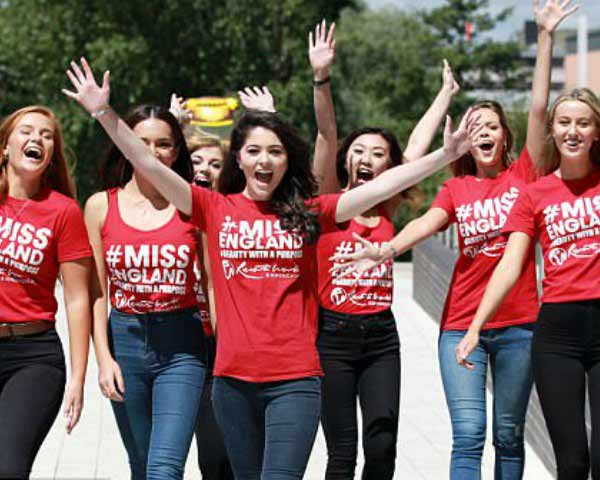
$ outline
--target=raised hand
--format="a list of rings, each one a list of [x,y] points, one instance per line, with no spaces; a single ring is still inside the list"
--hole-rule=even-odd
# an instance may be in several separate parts
[[[110,94],[109,71],[104,71],[102,86],[97,84],[92,71],[85,58],[81,57],[81,67],[75,62],[71,60],[70,69],[66,72],[75,90],[75,91],[64,89],[61,91],[67,96],[75,100],[93,116],[97,114],[108,107]]]
[[[183,98],[178,96],[174,93],[172,93],[170,101],[170,105],[169,110],[171,114],[175,117],[180,125],[186,125],[190,122],[193,117],[193,113],[186,108],[187,104],[187,101],[184,101]]]
[[[475,350],[478,345],[479,341],[479,334],[468,330],[455,349],[455,355],[457,363],[462,366],[472,371],[474,368],[473,364],[467,360],[469,355]]]
[[[534,0],[533,4],[535,20],[539,30],[544,30],[550,33],[554,32],[560,23],[567,17],[573,13],[579,8],[579,4],[574,4],[572,0],[547,0],[543,8],[540,8],[540,4],[539,0]]]
[[[335,40],[334,36],[335,30],[335,23],[331,24],[328,31],[326,21],[323,19],[321,23],[315,26],[314,36],[312,30],[309,34],[309,58],[313,73],[317,79],[322,79],[328,77],[329,70],[333,63],[335,58]]]
[[[444,143],[443,147],[445,152],[456,159],[467,153],[473,146],[476,146],[476,140],[478,133],[482,130],[483,126],[479,121],[480,115],[473,115],[470,107],[463,117],[456,132],[452,132],[452,121],[449,115],[446,118],[446,122],[444,132]]]
[[[250,109],[269,112],[276,112],[273,96],[265,85],[262,89],[259,87],[246,87],[242,90],[238,91],[238,94],[242,103],[246,109]]]
[[[442,85],[442,89],[446,90],[453,96],[459,93],[460,89],[459,85],[454,78],[452,70],[447,60],[445,59],[443,60]]]
[[[388,260],[393,259],[393,250],[384,246],[379,247],[355,233],[353,233],[354,238],[360,242],[363,248],[353,253],[343,254],[339,253],[328,259],[334,262],[334,266],[329,270],[332,275],[339,279],[344,277],[353,276],[355,280],[359,279],[367,272]]]

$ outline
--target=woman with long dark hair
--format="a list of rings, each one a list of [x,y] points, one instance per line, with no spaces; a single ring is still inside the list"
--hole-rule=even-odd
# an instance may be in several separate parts
[[[406,188],[463,154],[471,145],[471,138],[480,128],[475,117],[465,118],[454,134],[446,127],[444,148],[413,164],[401,165],[382,174],[373,182],[340,195],[313,196],[317,187],[311,168],[309,148],[291,126],[274,113],[249,112],[241,117],[231,135],[230,150],[219,179],[219,193],[193,186],[163,164],[109,106],[109,73],[105,73],[102,86],[97,86],[88,63],[83,58],[81,67],[73,62],[68,74],[75,91],[64,90],[65,94],[79,102],[103,127],[133,166],[174,205],[206,234],[216,299],[218,326],[218,343],[213,394],[215,411],[236,478],[267,479],[302,478],[316,433],[320,410],[320,377],[322,373],[315,344],[317,331],[316,244],[321,227],[348,220]]]
[[[539,306],[533,247],[524,251],[522,274],[507,297],[481,334],[481,341],[470,357],[473,372],[458,366],[455,360],[455,350],[469,327],[485,288],[506,247],[506,240],[501,234],[508,215],[517,199],[538,173],[535,165],[542,165],[546,113],[550,83],[553,32],[561,21],[573,11],[568,2],[549,0],[542,10],[534,3],[535,16],[538,27],[538,51],[532,89],[532,101],[528,122],[526,147],[517,161],[512,159],[513,137],[502,107],[495,101],[485,101],[474,105],[471,115],[477,111],[484,126],[477,137],[477,145],[451,166],[455,177],[445,182],[427,213],[411,222],[387,245],[382,248],[365,239],[360,240],[365,248],[355,254],[337,256],[338,261],[353,259],[351,267],[340,265],[348,275],[354,272],[359,276],[431,236],[451,223],[458,224],[459,255],[453,274],[440,324],[439,361],[443,384],[452,425],[453,440],[450,474],[452,480],[481,478],[481,460],[486,434],[486,387],[488,364],[494,380],[493,439],[496,454],[495,475],[496,480],[514,480],[522,478],[525,458],[524,429],[527,407],[533,380],[531,366],[531,344],[533,328]]]
[[[94,341],[99,367],[99,381],[102,392],[111,402],[122,439],[128,454],[132,479],[181,479],[193,434],[204,383],[203,332],[194,288],[195,280],[194,268],[198,249],[197,229],[188,216],[182,214],[142,175],[126,160],[116,146],[112,145],[107,155],[101,177],[103,190],[93,195],[86,204],[85,217],[96,261],[97,275],[92,283],[94,303]],[[183,181],[192,182],[192,165],[182,132],[175,118],[163,107],[145,105],[135,108],[124,120],[158,162]],[[112,307],[109,315],[107,311],[108,298]]]
[[[67,419],[67,433],[71,432],[78,422],[83,404],[83,392],[89,345],[90,322],[88,289],[92,264],[90,247],[82,214],[76,201],[75,187],[68,168],[60,124],[50,109],[40,106],[29,106],[13,112],[0,125],[0,145],[2,152],[0,165],[0,478],[28,479],[33,462],[59,411],[64,394],[64,412]],[[69,330],[71,370],[71,377],[65,393],[66,370],[63,350],[55,328],[57,306],[54,291],[59,274],[62,282]]]
[[[393,295],[393,261],[387,262],[371,272],[355,284],[330,272],[332,266],[331,257],[339,252],[353,252],[362,245],[352,235],[358,234],[379,245],[392,239],[394,232],[392,220],[399,204],[416,202],[414,192],[407,191],[348,221],[322,229],[318,244],[319,288],[319,334],[317,343],[321,362],[325,374],[322,384],[322,423],[328,450],[326,479],[353,479],[356,463],[358,439],[357,405],[362,414],[364,463],[362,478],[382,480],[394,478],[400,396],[400,344],[395,320],[391,310]],[[338,148],[337,130],[329,77],[335,54],[334,23],[328,29],[324,20],[309,36],[309,55],[314,77],[314,100],[318,131],[315,152],[315,172],[320,181],[319,192],[336,193],[353,189],[372,180],[390,168],[419,158],[425,154],[454,96],[459,90],[448,64],[444,62],[442,88],[430,107],[414,128],[404,153],[395,135],[387,129],[379,127],[364,127],[356,129],[345,137]]]

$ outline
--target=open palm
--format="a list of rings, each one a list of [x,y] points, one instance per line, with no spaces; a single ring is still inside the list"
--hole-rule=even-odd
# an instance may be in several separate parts
[[[545,30],[549,32],[553,32],[563,20],[578,9],[578,5],[574,5],[572,0],[548,0],[542,9],[539,8],[539,0],[534,0],[534,16],[539,29]]]
[[[481,115],[476,115],[472,114],[472,109],[469,109],[464,115],[456,131],[452,132],[452,122],[451,117],[447,116],[444,132],[444,143],[443,147],[445,152],[454,158],[458,158],[467,153],[475,144],[475,140],[478,133],[482,130],[483,126],[479,121]]]
[[[70,98],[75,100],[92,115],[104,109],[108,106],[110,97],[109,70],[104,73],[102,85],[97,84],[92,71],[86,59],[81,57],[81,68],[76,62],[72,61],[70,65],[71,69],[66,72],[75,90],[75,91],[64,89],[61,91]]]
[[[335,58],[335,41],[334,37],[335,27],[335,23],[331,24],[328,31],[325,19],[315,27],[314,36],[312,31],[309,34],[309,58],[313,72],[322,71],[327,71],[333,63]]]

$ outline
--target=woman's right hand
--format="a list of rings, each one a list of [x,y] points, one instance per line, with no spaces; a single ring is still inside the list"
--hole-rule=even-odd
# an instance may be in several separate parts
[[[362,244],[362,248],[352,253],[340,253],[336,254],[328,259],[334,262],[333,267],[328,271],[338,279],[350,276],[354,276],[354,280],[358,280],[367,272],[388,260],[392,259],[394,255],[392,249],[389,244],[382,244],[382,246],[378,246],[355,233],[353,233],[354,238]]]
[[[99,384],[102,394],[107,398],[114,401],[123,401],[123,396],[125,392],[125,385],[121,370],[118,364],[112,356],[108,355],[107,357],[99,361]]]
[[[573,0],[547,0],[543,8],[540,9],[539,0],[534,0],[534,15],[537,26],[540,31],[544,30],[550,33],[553,33],[561,22],[567,17],[576,11],[580,6],[576,4],[573,4]]]
[[[109,106],[110,89],[109,80],[109,71],[104,71],[102,86],[97,84],[92,71],[85,58],[81,57],[81,67],[75,62],[71,60],[70,69],[66,73],[75,91],[64,89],[61,91],[67,96],[75,100],[89,113],[93,116]]]
[[[316,25],[313,37],[312,30],[309,34],[309,58],[315,79],[320,80],[326,78],[329,74],[329,69],[333,64],[335,57],[335,40],[334,36],[335,30],[335,23],[331,24],[328,31],[326,21],[323,19],[321,23]]]
[[[457,346],[455,350],[456,361],[459,365],[464,367],[470,370],[474,370],[474,366],[468,359],[469,355],[476,349],[479,343],[479,333],[475,331],[468,330]]]

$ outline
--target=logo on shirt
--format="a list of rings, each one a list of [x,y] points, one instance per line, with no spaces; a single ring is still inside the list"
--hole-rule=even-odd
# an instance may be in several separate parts
[[[53,233],[48,227],[37,228],[30,223],[15,221],[10,217],[0,217],[0,275],[3,280],[18,283],[33,283],[30,276],[38,273],[45,257],[45,250],[48,246]]]
[[[219,234],[219,243],[222,267],[225,278],[229,280],[237,275],[250,280],[258,280],[266,278],[280,278],[293,279],[298,277],[300,272],[297,261],[303,257],[303,240],[301,236],[288,231],[282,228],[279,220],[263,219],[252,221],[240,220],[236,223],[231,216],[225,216]]]
[[[519,194],[519,189],[513,186],[499,196],[478,200],[455,207],[455,213],[460,234],[463,239],[464,246],[462,254],[470,258],[474,258],[480,254],[490,257],[497,257],[502,256],[506,243],[490,241],[499,236],[510,212]]]
[[[592,197],[582,197],[570,202],[560,202],[546,206],[542,211],[546,230],[551,243],[551,248],[548,253],[548,260],[552,266],[560,267],[573,258],[577,259],[594,257],[600,253],[600,244],[597,240],[600,235],[600,194]]]

